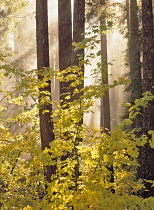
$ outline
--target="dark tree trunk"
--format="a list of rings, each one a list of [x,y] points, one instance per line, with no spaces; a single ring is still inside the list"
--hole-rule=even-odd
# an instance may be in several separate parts
[[[73,42],[77,42],[75,43],[81,42],[84,38],[83,32],[84,34],[85,32],[85,0],[74,0],[73,20]],[[84,49],[79,49],[81,50],[73,50],[72,53],[72,65],[76,66],[80,66],[82,68],[82,72],[84,76],[84,65],[80,65],[79,56],[83,61],[84,57]],[[80,174],[79,170],[79,166],[78,153],[76,147],[74,152],[76,157],[76,159],[77,163],[75,167],[75,190],[79,189],[78,188],[78,178]],[[83,120],[83,114],[81,113],[80,119],[78,123],[80,127],[81,124],[82,126]],[[79,100],[81,93],[77,94],[72,98],[72,100],[77,99],[75,100]],[[75,88],[78,88],[80,91],[84,86],[84,81],[82,81],[82,83]],[[76,140],[75,144],[78,145],[78,143],[82,141],[82,139],[77,137]]]
[[[142,84],[141,73],[140,54],[140,43],[139,38],[140,40],[138,21],[138,12],[137,1],[135,0],[130,0],[130,4],[129,21],[129,59],[130,69],[131,87],[131,99],[133,103],[134,101],[134,100],[141,97],[142,95]]]
[[[59,67],[60,71],[64,70],[71,66],[72,64],[72,21],[71,4],[71,0],[58,0],[58,26],[59,46]],[[72,101],[72,97],[73,89],[70,85],[72,81],[61,81],[60,84],[60,102],[63,109],[67,109],[69,105],[68,103]],[[66,151],[68,152],[61,156],[61,161],[65,161],[70,155],[73,155],[68,151]],[[69,131],[67,131],[62,134],[66,137],[66,140],[69,135]],[[70,95],[70,99],[68,99],[64,98],[68,95]],[[64,74],[67,76],[69,73]],[[66,174],[63,175],[67,175],[67,172]]]
[[[131,82],[127,89],[128,90],[130,94],[130,99],[129,97],[128,101],[133,104],[136,98],[137,99],[138,99],[142,97],[142,84],[141,71],[140,52],[140,38],[139,31],[138,14],[138,10],[137,1],[135,0],[129,0],[128,7],[128,46],[129,60],[130,74],[129,74]],[[133,127],[139,127],[139,129],[142,125],[141,122],[142,120],[140,116],[137,116],[136,120],[135,118],[134,120]]]
[[[80,42],[84,39],[84,35],[83,34],[85,31],[85,0],[74,0],[74,4],[73,21],[73,42],[77,42],[76,43]],[[80,49],[80,50],[73,51],[73,62],[72,60],[73,65],[79,65],[78,53],[79,54],[82,56],[84,56],[84,49]]]
[[[49,53],[48,32],[48,25],[47,4],[47,0],[36,0],[36,28],[37,48],[37,58],[38,78],[39,80],[43,80],[44,76],[43,75],[43,67],[45,67],[49,68]],[[39,110],[40,126],[41,138],[42,150],[49,147],[50,142],[54,140],[53,123],[51,116],[52,112],[52,105],[50,104],[45,103],[40,105]],[[57,167],[53,166],[47,166],[46,165],[44,174],[47,181],[50,182],[51,178],[51,175],[55,173]],[[42,94],[42,91],[47,91],[51,94],[51,80],[47,81],[48,85],[47,87],[39,89],[39,103],[42,97],[49,97],[51,101],[51,97],[45,94]],[[48,110],[50,111],[43,114],[44,110]]]
[[[80,42],[84,39],[85,27],[85,0],[74,0],[73,20],[73,42],[77,42],[76,43]],[[81,67],[83,75],[84,75],[84,67],[83,63],[81,66],[80,62],[80,59],[81,59],[82,61],[84,58],[84,49],[75,50],[75,48],[72,52],[72,65]],[[74,88],[78,88],[80,91],[84,86],[84,81],[82,81],[82,83],[76,87]],[[77,94],[71,99],[75,100],[74,99],[78,100],[81,94],[81,93]],[[80,124],[84,123],[83,122],[83,119],[81,119]],[[80,117],[83,118],[83,116]]]
[[[71,66],[72,62],[72,24],[71,5],[71,0],[58,0],[58,17],[59,43],[59,66],[60,70],[63,70],[70,66]],[[69,94],[70,92],[70,95],[72,91],[70,87],[70,82],[60,82],[60,99],[64,101],[67,93]]]
[[[85,27],[85,0],[74,0],[74,4],[73,19],[73,42],[77,42],[76,43],[80,42],[84,39]],[[72,65],[76,65],[81,67],[82,68],[83,76],[84,74],[84,65],[81,66],[80,64],[79,57],[83,59],[84,59],[84,49],[81,49],[77,50],[73,50],[72,55]],[[79,90],[83,88],[84,86],[84,82],[83,80],[82,84],[77,87]],[[78,99],[80,95],[81,94],[75,94],[77,95],[73,98]]]
[[[100,126],[104,128],[104,131],[108,133],[108,130],[109,132],[111,128],[110,121],[110,109],[109,94],[109,90],[107,90],[101,100],[101,113]],[[104,84],[108,84],[108,74],[107,57],[107,38],[105,33],[102,33],[101,36],[101,53],[102,71],[102,81]],[[103,13],[102,16],[100,20],[100,25],[105,26],[106,26],[106,18]],[[102,7],[105,7],[106,3],[106,1],[105,0],[101,0],[100,2]]]
[[[154,87],[153,89],[154,83],[154,47],[153,26],[153,21],[152,4],[152,0],[142,0],[142,31],[143,59],[143,92],[150,91],[153,95],[154,93]],[[150,148],[149,144],[148,143],[140,149],[139,161],[140,165],[140,178],[154,181],[154,149]],[[143,111],[143,134],[148,134],[149,129],[150,130],[154,130],[154,103],[153,101],[149,103],[148,107],[145,107]],[[145,197],[154,196],[154,188],[151,183],[146,183],[145,181],[145,185],[146,189],[141,196]],[[151,137],[149,134],[148,136],[149,140]]]
[[[111,130],[110,117],[110,104],[109,95],[109,91],[108,89],[105,93],[105,94],[101,99],[101,112],[100,121],[100,125],[104,130],[104,132],[109,134],[110,130]],[[108,84],[108,73],[107,56],[107,37],[105,33],[102,33],[101,36],[101,53],[102,71],[102,83],[109,85]],[[106,0],[100,0],[100,3],[103,8],[104,6],[104,11],[101,16],[100,21],[100,25],[106,27],[106,14],[105,10],[106,4]],[[114,183],[114,172],[113,165],[108,165],[110,164],[106,165],[106,168],[110,171],[111,175],[110,180],[111,183]],[[112,187],[111,190],[114,194],[114,190]],[[112,154],[107,154],[110,155]]]

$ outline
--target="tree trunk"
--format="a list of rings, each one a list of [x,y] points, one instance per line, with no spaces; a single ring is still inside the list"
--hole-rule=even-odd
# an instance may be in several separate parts
[[[72,62],[72,24],[71,5],[71,0],[58,0],[58,17],[59,43],[59,66],[60,70],[63,70],[70,66],[71,66]],[[70,87],[70,82],[60,82],[60,99],[64,101],[65,99],[66,94],[71,94],[72,91]]]
[[[73,19],[73,42],[77,42],[75,43],[81,42],[84,38],[83,32],[84,34],[85,32],[85,0],[74,0],[74,4]],[[84,65],[80,66],[79,56],[83,61],[84,57],[84,49],[80,49],[78,50],[73,50],[72,55],[72,65],[76,65],[81,67],[82,68],[83,76],[84,74]],[[84,82],[83,80],[82,84],[77,87],[80,91],[84,86]],[[76,94],[75,99],[79,99],[80,94]]]
[[[104,130],[105,133],[109,133],[111,129],[110,120],[110,104],[109,95],[109,91],[108,89],[105,93],[105,94],[101,99],[101,110],[100,125]],[[101,36],[101,53],[102,71],[102,83],[109,85],[108,84],[108,74],[107,57],[107,37],[105,33],[102,33]],[[113,183],[114,183],[114,172],[113,165],[109,164],[107,164],[106,167],[110,172],[111,173],[110,182]],[[106,26],[106,19],[105,12],[103,12],[100,19],[100,25],[102,26]],[[102,6],[105,10],[106,4],[106,0],[100,0],[101,7]],[[113,188],[111,186],[111,192],[115,192]],[[107,154],[110,155],[112,154]]]
[[[137,1],[135,0],[130,0],[129,17],[129,59],[130,69],[131,87],[131,99],[133,103],[134,101],[134,100],[141,97],[142,95],[142,84],[141,73],[140,54],[139,31],[138,17],[137,13],[138,13]]]
[[[38,78],[39,80],[43,80],[44,76],[43,75],[43,67],[45,67],[49,68],[49,53],[48,32],[48,25],[47,4],[47,0],[36,0],[36,28],[37,48],[37,67],[39,71],[38,72]],[[40,105],[39,109],[40,127],[41,138],[42,150],[49,147],[50,142],[54,140],[53,123],[51,116],[52,114],[52,105],[50,104],[45,103]],[[43,88],[39,88],[39,104],[40,102],[42,97],[49,97],[49,98],[51,102],[51,95],[49,96],[43,93],[42,92],[42,91],[46,91],[50,93],[51,93],[51,80],[47,81],[48,85],[47,87]],[[47,181],[50,182],[51,180],[51,175],[54,174],[56,170],[56,166],[47,166],[46,165],[44,174]],[[43,113],[44,109],[50,111],[48,112]]]
[[[109,90],[107,90],[101,100],[101,113],[100,126],[104,128],[104,131],[108,133],[108,130],[109,132],[111,128],[110,121],[110,109],[109,94]],[[104,84],[108,84],[108,74],[107,57],[107,38],[105,33],[102,33],[101,36],[101,53],[102,71],[102,81]],[[105,18],[103,13],[100,20],[100,25],[105,26],[106,26],[106,16]],[[101,5],[102,7],[105,6],[106,2],[105,0],[100,0]]]
[[[77,42],[75,43],[81,42],[84,38],[83,32],[84,34],[85,32],[85,0],[74,0],[73,20],[73,42]],[[73,50],[72,53],[72,65],[76,66],[80,66],[82,68],[82,72],[84,76],[84,65],[80,65],[79,57],[83,59],[82,60],[84,59],[84,49],[79,49],[81,50]],[[75,154],[77,163],[75,167],[75,188],[76,192],[78,188],[78,178],[80,174],[79,169],[79,162],[78,151],[76,147],[74,153]],[[78,126],[81,126],[83,123],[83,115],[82,112],[78,124]],[[77,99],[75,100],[79,100],[81,93],[80,93],[73,96],[72,100]],[[74,88],[78,88],[80,91],[84,86],[84,81],[82,81],[82,83],[76,87]],[[82,139],[77,137],[76,140],[75,144],[78,145],[78,143],[82,141]]]
[[[153,26],[153,21],[152,4],[152,0],[142,0],[142,34],[143,56],[143,92],[150,91],[153,95],[154,93],[154,87],[153,89],[154,83],[154,47]],[[139,161],[140,165],[140,178],[154,181],[154,149],[150,148],[150,146],[148,143],[140,149]],[[148,107],[144,107],[143,114],[143,134],[147,134],[149,139],[152,137],[148,134],[149,129],[150,130],[154,130],[154,103],[153,101],[149,103]],[[154,196],[154,188],[151,183],[146,183],[145,181],[145,184],[146,190],[145,189],[142,195],[144,197]]]
[[[141,72],[140,53],[140,38],[139,31],[138,14],[138,10],[137,1],[135,0],[129,0],[129,2],[128,7],[129,5],[128,12],[128,44],[129,60],[130,74],[129,74],[131,82],[127,89],[130,93],[130,97],[128,100],[129,102],[133,104],[136,98],[137,99],[138,99],[142,97],[142,83]],[[133,127],[138,127],[139,129],[142,125],[141,122],[142,120],[140,116],[137,116],[136,120],[135,118],[134,120]]]
[[[83,34],[85,31],[85,0],[74,0],[74,4],[73,21],[73,42],[77,42],[76,43],[80,42],[84,39],[84,35]],[[84,56],[84,49],[80,49],[80,50],[73,51],[73,62],[72,60],[73,65],[79,65],[78,53],[79,54],[82,56]]]

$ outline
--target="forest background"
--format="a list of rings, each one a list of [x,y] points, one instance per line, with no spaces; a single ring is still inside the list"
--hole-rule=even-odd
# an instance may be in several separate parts
[[[1,79],[0,124],[0,205],[1,209],[87,209],[153,209],[154,203],[153,195],[154,191],[153,183],[154,179],[154,121],[153,90],[154,74],[153,9],[152,0],[145,0],[139,1],[133,0],[119,1],[95,0],[91,1],[77,0],[49,1],[43,0],[29,1],[21,0],[12,1],[2,0],[0,14],[1,31],[0,74]],[[117,47],[116,54],[120,51],[125,58],[124,62],[127,67],[127,74],[117,77],[109,71],[116,66],[115,73],[120,72],[118,67],[126,69],[118,60],[110,60],[112,54],[109,42],[117,29],[115,42],[121,43],[117,40],[123,37],[123,43],[128,43],[125,52]],[[113,97],[114,91],[121,86],[125,91],[123,108],[118,94]],[[117,116],[116,109],[117,103],[122,111],[119,120],[112,120]],[[36,22],[36,29],[31,33],[31,24]],[[47,13],[54,4],[53,13]],[[49,28],[50,18],[54,20]],[[98,121],[88,120],[94,118]],[[93,83],[89,82],[91,77]]]

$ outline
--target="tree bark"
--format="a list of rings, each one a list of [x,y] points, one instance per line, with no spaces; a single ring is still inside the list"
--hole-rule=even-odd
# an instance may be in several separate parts
[[[49,52],[48,31],[48,19],[47,10],[48,12],[47,5],[47,0],[36,0],[36,28],[37,48],[37,58],[38,78],[39,80],[43,80],[44,76],[43,73],[43,69],[44,67],[49,68]],[[40,126],[41,140],[42,150],[49,147],[50,142],[54,140],[55,136],[54,137],[53,126],[53,121],[51,117],[52,113],[52,105],[50,104],[45,103],[40,105],[39,110]],[[42,93],[42,91],[46,91],[50,93],[51,94],[51,81],[49,80],[48,82],[47,80],[48,86],[43,88],[39,88],[39,104],[43,97],[49,97],[49,98],[51,102],[51,96],[45,95],[47,94]],[[50,182],[51,180],[51,175],[55,173],[56,169],[56,166],[48,166],[48,164],[45,168],[44,174],[47,181]],[[48,110],[48,112],[44,113],[43,112],[44,110]]]
[[[81,42],[84,38],[84,34],[83,34],[85,31],[85,0],[74,0],[74,4],[73,21],[73,42],[77,42],[75,43]],[[73,51],[73,62],[72,60],[73,65],[79,65],[79,63],[78,54],[82,56],[84,56],[84,49],[80,49],[80,50]]]
[[[135,99],[140,98],[141,98],[142,94],[142,85],[141,72],[140,53],[140,43],[139,38],[140,40],[139,31],[138,16],[138,12],[137,1],[135,0],[130,0],[129,17],[129,63],[130,67],[131,89],[131,100],[133,103]]]
[[[127,91],[129,92],[128,102],[129,102],[133,105],[135,101],[135,99],[138,99],[142,97],[142,80],[141,71],[140,52],[141,47],[140,40],[139,27],[138,14],[138,10],[137,1],[135,0],[127,0],[127,17],[128,37],[128,62],[130,70],[129,75],[131,82],[127,87],[126,90]],[[142,126],[142,118],[140,115],[136,115],[138,116],[133,120],[133,124],[129,127],[134,128],[141,128]],[[142,133],[140,132],[135,133],[139,136]]]
[[[153,21],[152,4],[152,0],[142,0],[142,34],[143,56],[143,92],[150,91],[153,95],[154,93],[154,87],[153,89],[154,83],[154,47],[153,26]],[[150,148],[150,146],[148,143],[140,149],[139,161],[140,165],[140,178],[154,181],[154,149]],[[154,130],[154,101],[153,101],[149,103],[148,107],[144,107],[143,114],[143,134],[144,134],[148,135],[149,141],[151,137],[148,133],[149,130]],[[154,196],[154,188],[151,183],[145,182],[146,191],[145,189],[142,195],[145,199],[145,197]]]
[[[109,94],[109,90],[106,90],[105,94],[101,99],[101,111],[100,122],[100,126],[104,129],[103,131],[108,134],[109,134],[110,130],[111,130],[110,117],[110,105]],[[101,53],[102,71],[102,83],[106,84],[106,85],[110,84],[108,82],[108,73],[107,56],[107,37],[106,33],[102,33],[101,36]],[[113,183],[114,183],[114,172],[113,165],[109,164],[107,164],[106,167],[110,172],[111,173],[110,182]],[[103,12],[100,19],[100,25],[106,27],[106,19],[105,12]],[[101,7],[102,6],[105,10],[106,4],[106,0],[100,0]],[[111,186],[111,192],[115,193],[115,191]],[[107,154],[110,155],[112,154]]]
[[[111,128],[110,121],[110,109],[109,94],[109,90],[107,90],[101,100],[101,113],[100,126],[104,128],[104,132],[109,132]],[[107,37],[105,33],[102,33],[101,36],[101,53],[102,71],[102,83],[109,85],[108,84],[108,74],[107,57]],[[100,25],[102,26],[106,26],[106,16],[105,18],[103,13],[100,20]],[[102,7],[104,6],[105,8],[106,1],[104,0],[100,0],[100,2]]]
[[[58,0],[58,27],[59,33],[58,31],[59,37],[59,66],[60,70],[63,70],[70,66],[71,66],[72,62],[72,23],[71,4],[71,0]],[[70,87],[70,82],[60,82],[60,99],[64,101],[65,99],[66,94],[71,94],[72,91]]]
[[[76,43],[80,42],[84,39],[85,27],[85,0],[74,0],[73,21],[73,42],[77,42]],[[83,76],[84,74],[84,65],[80,65],[79,57],[83,59],[82,60],[84,59],[84,49],[80,49],[78,50],[73,50],[72,53],[72,65],[75,66],[80,66],[82,69]],[[77,148],[75,148],[74,153],[76,157],[76,161],[77,163],[75,167],[75,175],[74,180],[75,178],[75,189],[77,192],[78,186],[78,179],[80,174],[79,169],[79,161],[78,152]],[[83,123],[83,115],[82,112],[78,123],[78,127],[82,125]],[[75,100],[79,100],[81,95],[81,93],[79,93],[74,96],[73,96],[72,100],[77,99]],[[82,83],[76,87],[74,87],[80,90],[83,88],[84,88],[84,81],[82,81]],[[78,145],[82,140],[82,138],[78,138],[77,136],[75,144]]]

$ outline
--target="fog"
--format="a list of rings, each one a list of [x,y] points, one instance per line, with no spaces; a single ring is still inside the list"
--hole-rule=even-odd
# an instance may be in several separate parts
[[[36,36],[35,29],[36,31],[35,14],[35,0],[31,0],[26,8],[24,8],[25,16],[21,17],[20,18],[20,22],[16,28],[14,35],[10,36],[9,40],[10,46],[14,52],[16,52],[12,60],[13,63],[27,70],[35,69],[37,68],[36,59]],[[114,65],[109,65],[109,83],[112,84],[113,80],[125,75],[125,73],[129,70],[124,66],[125,60],[126,41],[116,25],[111,31],[108,31],[107,36],[108,62],[110,62]],[[58,5],[57,0],[49,0],[48,3],[49,36],[50,50],[50,67],[54,70],[58,68]],[[125,99],[124,85],[113,88],[109,90],[110,96],[111,122],[111,127],[113,128],[120,121],[120,117],[122,113],[122,105]],[[94,114],[90,113],[85,115],[86,120],[83,121],[89,126],[100,126],[100,99],[97,99],[92,109]],[[97,59],[93,59],[91,62],[92,66],[85,66],[85,77],[88,77],[85,80],[85,86],[94,83],[94,80],[91,75],[90,69],[95,67]],[[53,78],[52,85],[52,100],[59,102],[59,84],[57,80]],[[3,89],[7,88],[11,88],[10,83],[8,84],[6,79],[3,84]],[[12,79],[12,83],[16,83],[19,78],[15,77]],[[10,108],[10,113],[7,115],[11,114],[12,110],[14,111],[19,108],[15,107]],[[15,94],[20,96],[20,91]],[[17,125],[14,129],[14,131],[18,129]],[[31,99],[28,103],[32,103]],[[20,13],[16,15],[20,16]],[[26,100],[29,101],[28,97]],[[97,49],[98,51],[99,45]]]

